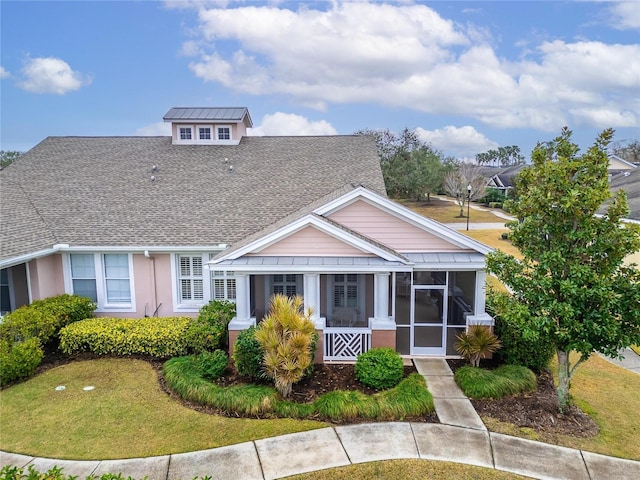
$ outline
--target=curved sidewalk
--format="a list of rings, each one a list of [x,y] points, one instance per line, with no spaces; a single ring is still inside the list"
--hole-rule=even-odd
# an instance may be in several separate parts
[[[615,458],[489,432],[441,424],[415,423],[378,423],[333,427],[292,434],[203,451],[137,459],[96,461],[75,461],[38,458],[0,452],[0,465],[32,466],[42,473],[55,465],[64,469],[65,474],[77,475],[80,480],[91,474],[98,476],[107,473],[118,473],[137,479],[146,477],[150,480],[190,480],[197,476],[202,477],[209,476],[212,480],[275,479],[295,474],[366,462],[394,459],[426,459],[462,463],[501,470],[541,479],[594,480],[635,480],[640,478],[640,462]]]
[[[433,395],[440,424],[395,422],[338,426],[291,434],[202,451],[136,459],[93,461],[75,461],[50,459],[0,452],[0,466],[11,465],[25,468],[31,465],[42,473],[54,466],[63,468],[65,474],[78,476],[82,480],[89,475],[99,476],[106,473],[120,473],[138,480],[186,480],[207,476],[214,480],[269,480],[329,468],[374,461],[397,459],[425,459],[460,463],[501,470],[540,479],[595,480],[640,480],[640,462],[616,458],[509,436],[487,431],[469,400],[460,391],[446,362],[441,359],[414,359],[418,372],[424,376]]]

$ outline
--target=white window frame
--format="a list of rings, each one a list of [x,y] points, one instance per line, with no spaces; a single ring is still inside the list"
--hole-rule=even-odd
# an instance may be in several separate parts
[[[233,141],[233,130],[232,125],[216,125],[215,128],[215,141],[219,143],[228,143]],[[224,138],[220,138],[220,130],[222,129],[228,129],[229,131],[229,137],[228,139]]]
[[[237,298],[237,287],[236,278],[234,272],[229,271],[219,271],[211,270],[211,285],[210,294],[211,300],[224,300],[235,303]],[[218,297],[216,294],[216,282],[222,282],[223,295]]]
[[[73,278],[71,272],[71,255],[93,255],[96,286],[97,306],[96,312],[134,312],[136,303],[135,298],[135,285],[133,263],[133,254],[124,252],[103,252],[99,253],[83,252],[71,253],[63,254],[63,272],[65,288],[65,292],[69,294],[74,294],[73,283]],[[130,298],[130,302],[115,302],[109,303],[107,299],[107,281],[104,257],[106,255],[127,255],[128,275]]]
[[[197,139],[195,139],[199,142],[202,142],[209,143],[213,141],[215,132],[214,134],[213,128],[209,125],[197,125],[196,129],[197,133]],[[208,130],[209,138],[202,138],[202,130]]]
[[[204,266],[206,262],[202,254],[184,254],[175,254],[176,268],[176,281],[177,291],[176,293],[178,301],[181,306],[192,306],[194,305],[199,307],[205,304],[206,295],[205,286],[205,271]],[[190,282],[190,286],[191,298],[187,299],[183,297],[182,285],[185,280]],[[189,258],[189,274],[182,274],[182,258]],[[202,298],[194,298],[196,290],[195,284],[198,280],[202,283],[201,288]],[[200,276],[193,273],[194,270],[193,259],[200,259]]]
[[[194,127],[191,125],[182,125],[178,124],[176,128],[177,128],[176,137],[177,141],[183,143],[192,143],[197,139],[193,138],[195,137]],[[183,139],[182,136],[182,129],[189,130],[191,138],[187,139]]]

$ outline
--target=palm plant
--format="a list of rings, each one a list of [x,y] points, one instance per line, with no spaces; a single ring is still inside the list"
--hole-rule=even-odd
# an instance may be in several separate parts
[[[313,357],[312,346],[315,333],[315,325],[310,319],[312,311],[303,312],[303,301],[300,295],[292,298],[278,294],[273,296],[270,301],[270,311],[255,332],[255,338],[261,344],[264,351],[263,363],[266,375],[274,380],[275,386],[282,396],[286,398],[290,395],[293,384],[302,379],[306,370],[310,367]]]
[[[467,330],[456,337],[457,341],[455,345],[455,349],[459,354],[470,362],[472,366],[479,367],[480,360],[499,349],[502,345],[498,338],[490,329],[485,326],[477,324],[473,324],[468,326]]]

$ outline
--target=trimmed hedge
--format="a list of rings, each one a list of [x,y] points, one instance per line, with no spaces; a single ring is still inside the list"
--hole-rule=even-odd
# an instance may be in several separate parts
[[[60,329],[74,322],[92,317],[96,306],[89,298],[72,295],[65,294],[41,300],[37,300],[26,306],[21,307],[6,315],[0,327],[0,337],[5,338],[13,342],[35,337],[44,345],[56,338]]]
[[[192,321],[186,333],[187,341],[191,353],[200,353],[206,351],[212,352],[220,348],[226,348],[228,345],[228,325],[235,314],[235,304],[225,300],[214,300],[200,308],[198,317]]]
[[[31,377],[43,359],[44,355],[39,339],[35,338],[30,338],[20,342],[13,343],[6,339],[0,339],[0,385],[5,385],[16,380]]]
[[[385,347],[371,349],[364,353],[358,355],[354,369],[356,378],[365,385],[377,390],[387,389],[396,386],[400,381],[404,375],[404,366],[401,356],[395,350]]]
[[[85,320],[71,324],[60,331],[60,349],[67,354],[71,354],[83,351],[89,351],[99,355],[117,355],[124,356],[138,354],[162,358],[185,355],[189,346],[187,340],[186,333],[193,319],[186,317],[147,317],[138,319],[124,318],[98,318]]]

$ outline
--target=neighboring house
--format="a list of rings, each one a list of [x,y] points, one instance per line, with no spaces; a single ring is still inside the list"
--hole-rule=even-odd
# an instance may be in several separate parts
[[[483,173],[489,180],[486,187],[498,189],[502,194],[507,195],[508,191],[514,187],[515,178],[527,165],[517,165],[496,170],[495,167],[489,170],[485,169]]]
[[[0,174],[2,216],[0,226],[3,312],[38,299],[66,292],[89,296],[98,304],[97,315],[121,317],[196,315],[200,307],[215,298],[236,301],[237,313],[229,328],[232,341],[240,330],[262,320],[272,293],[301,294],[320,335],[319,352],[326,359],[349,359],[373,346],[389,346],[406,355],[454,355],[454,337],[472,323],[493,324],[492,318],[485,312],[485,255],[490,248],[387,199],[374,140],[365,136],[245,137],[252,121],[246,108],[179,108],[169,110],[164,119],[172,123],[172,137],[48,137]]]
[[[640,168],[635,168],[635,169],[625,171],[613,177],[610,183],[610,188],[612,193],[622,190],[626,193],[629,212],[628,218],[637,222],[640,222]],[[599,212],[604,214],[604,208]]]

